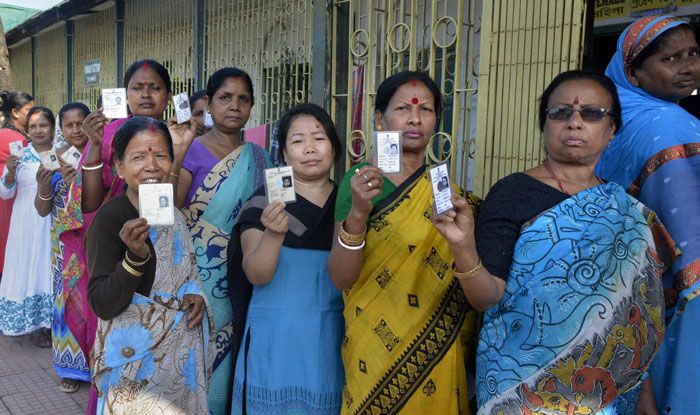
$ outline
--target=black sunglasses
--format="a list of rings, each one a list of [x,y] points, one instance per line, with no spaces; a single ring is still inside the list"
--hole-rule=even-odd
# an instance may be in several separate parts
[[[566,121],[570,119],[576,111],[584,122],[596,122],[600,121],[608,115],[612,115],[612,110],[593,106],[589,106],[579,109],[575,109],[565,106],[556,106],[545,110],[548,119],[556,121]]]

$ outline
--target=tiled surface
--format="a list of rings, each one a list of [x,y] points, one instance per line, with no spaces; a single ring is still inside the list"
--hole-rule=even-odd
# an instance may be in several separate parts
[[[6,337],[0,336],[0,415],[29,415],[33,414],[48,415],[76,415],[83,414],[87,403],[89,387],[88,383],[81,383],[80,389],[72,394],[67,394],[60,391],[59,386],[60,379],[56,375],[52,365],[51,349],[39,349],[32,345],[27,336],[17,337]]]

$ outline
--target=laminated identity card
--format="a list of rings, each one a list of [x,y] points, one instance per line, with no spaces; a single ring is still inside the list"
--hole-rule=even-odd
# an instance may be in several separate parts
[[[442,163],[434,166],[429,170],[434,199],[434,205],[435,213],[438,215],[442,214],[454,207],[451,201],[452,193],[449,178],[448,168],[446,163]]]
[[[296,197],[294,183],[293,171],[291,166],[285,166],[283,167],[276,167],[265,169],[265,187],[268,204],[278,200],[285,203],[292,202],[296,202]]]
[[[23,145],[21,141],[15,141],[9,143],[9,147],[10,155],[16,156],[17,157],[21,159],[23,156],[24,149]]]
[[[394,173],[400,173],[402,170],[401,156],[402,158],[401,135],[400,131],[378,131],[373,133],[373,141],[372,145],[373,159],[377,168],[381,169],[383,173],[389,174]]]
[[[204,115],[204,127],[207,128],[212,128],[214,124],[213,123],[213,119],[208,111],[205,110]]]
[[[56,151],[53,149],[40,153],[39,154],[42,166],[49,170],[56,170],[60,169],[60,165]]]
[[[73,169],[77,169],[79,161],[82,155],[76,147],[72,146],[60,155],[61,159],[71,166]]]
[[[126,88],[114,88],[112,89],[102,89],[102,98],[103,112],[106,118],[111,119],[120,119],[128,117],[127,107],[126,92]]]
[[[174,196],[173,185],[170,183],[157,183],[155,184],[140,184],[138,192],[139,194],[139,216],[146,219],[148,224],[152,226],[165,225],[174,225]]]
[[[191,110],[187,93],[183,93],[173,96],[173,102],[176,113],[177,123],[180,124],[184,123],[191,119]]]

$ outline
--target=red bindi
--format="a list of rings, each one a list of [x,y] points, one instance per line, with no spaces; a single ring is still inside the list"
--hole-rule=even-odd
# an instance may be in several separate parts
[[[152,152],[152,148],[150,147],[148,147],[148,151],[151,152]]]
[[[411,102],[413,105],[417,105],[419,103],[419,99],[415,96],[414,96],[411,101]]]
[[[577,95],[574,99],[573,103],[574,105],[578,105],[579,103],[579,98]]]
[[[148,63],[145,63],[145,61],[142,65],[142,69],[144,70],[148,70],[149,68],[149,67]]]
[[[412,85],[415,86],[417,85],[417,81],[416,79],[412,79],[411,82]]]

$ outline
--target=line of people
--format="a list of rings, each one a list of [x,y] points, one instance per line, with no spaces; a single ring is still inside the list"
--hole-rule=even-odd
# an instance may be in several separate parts
[[[675,103],[696,89],[700,73],[697,41],[690,25],[673,16],[651,16],[636,21],[623,32],[606,74],[577,70],[560,73],[543,92],[538,108],[546,158],[539,166],[501,178],[482,200],[451,182],[454,209],[436,216],[425,154],[442,114],[444,97],[428,75],[406,70],[386,78],[377,89],[374,112],[375,131],[401,131],[401,173],[385,174],[369,161],[354,165],[337,185],[329,177],[344,148],[329,114],[312,103],[289,108],[274,132],[284,162],[293,168],[296,203],[267,202],[263,171],[273,165],[266,150],[245,140],[244,129],[256,100],[250,76],[237,68],[222,68],[209,77],[206,90],[191,97],[194,118],[184,124],[162,118],[173,91],[167,69],[148,58],[131,64],[124,75],[130,118],[113,121],[79,103],[67,103],[58,113],[58,124],[68,144],[83,153],[77,169],[62,161],[59,171],[43,168],[39,154],[53,147],[55,115],[19,91],[0,94],[6,125],[0,132],[1,238],[7,238],[0,292],[0,335],[28,335],[37,347],[52,347],[61,390],[74,393],[83,381],[92,385],[87,413],[210,414],[483,414],[690,414],[700,402],[693,390],[698,371],[695,298],[700,290],[700,131],[698,121]],[[151,227],[139,214],[139,184],[171,183],[175,190],[175,225]],[[21,142],[23,153],[9,155],[11,142]],[[205,127],[204,112],[211,114],[212,127]]]

